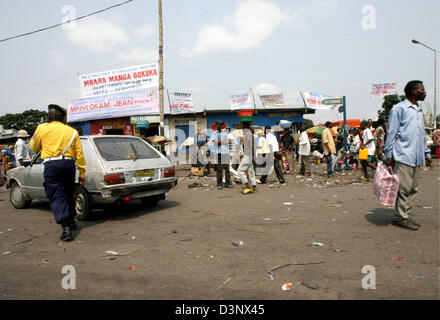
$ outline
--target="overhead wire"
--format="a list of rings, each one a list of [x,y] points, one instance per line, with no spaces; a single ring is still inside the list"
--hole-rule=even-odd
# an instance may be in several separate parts
[[[78,17],[70,20],[47,27],[17,35],[2,39],[0,39],[0,43],[12,40],[18,38],[31,35],[40,32],[55,28],[68,23],[89,17],[109,10],[126,4],[133,1],[134,0],[127,0],[127,1],[96,11],[89,14]]]

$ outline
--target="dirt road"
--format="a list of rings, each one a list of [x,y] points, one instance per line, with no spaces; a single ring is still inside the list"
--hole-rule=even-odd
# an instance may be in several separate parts
[[[420,171],[420,191],[416,199],[415,211],[422,225],[418,231],[405,230],[389,224],[394,210],[382,207],[374,196],[371,183],[360,183],[360,173],[339,173],[327,183],[322,174],[326,164],[312,166],[315,175],[311,180],[287,175],[287,186],[281,186],[276,183],[260,185],[258,194],[241,195],[239,184],[232,189],[216,190],[214,176],[195,180],[187,177],[189,170],[184,166],[177,171],[181,177],[177,188],[169,192],[167,199],[154,208],[145,208],[137,201],[121,204],[105,212],[97,211],[94,221],[80,222],[73,242],[63,244],[59,239],[61,229],[54,221],[47,202],[34,203],[28,210],[16,210],[9,204],[7,189],[0,188],[0,299],[439,299],[439,170]],[[363,277],[362,268],[367,265],[375,267],[376,290],[366,290],[361,287]],[[66,275],[61,272],[64,265],[74,266],[76,273],[76,290],[64,290],[61,284]],[[271,267],[295,264],[273,271],[273,280],[267,275]],[[284,283],[294,283],[290,291],[280,290]],[[187,188],[195,182],[203,187]],[[321,242],[324,246],[314,246],[311,242]]]

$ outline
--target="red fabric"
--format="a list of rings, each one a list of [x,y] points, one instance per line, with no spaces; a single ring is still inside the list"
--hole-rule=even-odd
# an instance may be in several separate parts
[[[390,207],[394,207],[396,201],[400,183],[399,178],[397,174],[392,174],[384,164],[378,164],[374,178],[373,187],[375,193],[382,205]]]

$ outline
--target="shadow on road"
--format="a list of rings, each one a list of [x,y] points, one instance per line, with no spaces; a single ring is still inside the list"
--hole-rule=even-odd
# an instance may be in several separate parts
[[[392,223],[395,212],[394,209],[377,208],[370,212],[373,212],[371,213],[367,213],[365,216],[366,220],[373,224],[377,226],[387,226]]]
[[[99,212],[94,212],[95,220],[96,218],[112,221],[118,221],[127,220],[168,209],[174,208],[182,204],[179,202],[167,200],[160,201],[157,205],[152,207],[143,205],[140,201],[134,200],[133,201],[112,205],[111,207],[107,207]]]

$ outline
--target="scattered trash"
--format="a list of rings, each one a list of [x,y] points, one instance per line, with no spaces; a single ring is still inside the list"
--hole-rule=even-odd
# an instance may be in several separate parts
[[[423,206],[424,209],[433,209],[433,206]]]
[[[286,267],[292,265],[309,265],[322,264],[325,262],[314,262],[310,263],[293,263],[280,266],[276,266],[269,269],[268,271],[268,275],[271,280],[274,280],[273,273],[273,271]]]
[[[7,229],[7,231],[12,231],[12,229]]]
[[[293,284],[291,283],[287,283],[285,284],[280,288],[284,291],[290,291]]]
[[[290,206],[294,203],[290,202],[286,202],[282,204],[286,206]]]
[[[425,277],[421,275],[414,275],[414,278],[418,279],[422,279]]]
[[[237,247],[243,246],[244,242],[243,244],[243,241],[233,241],[232,244],[233,245]]]
[[[128,268],[131,270],[136,270],[136,266],[129,266]]]
[[[132,236],[131,239],[134,240],[137,238],[134,236]]]
[[[324,244],[317,242],[312,242],[312,245],[315,246],[320,246],[318,247],[324,246]]]
[[[272,219],[270,218],[265,218],[264,221],[270,221]]]
[[[313,290],[320,288],[319,287],[308,285],[309,284],[302,282],[300,282],[298,283],[310,289],[314,289]]]
[[[366,213],[367,215],[372,214],[374,213],[370,211]]]
[[[217,290],[218,290],[225,286],[231,279],[231,278],[230,276],[227,280],[218,287],[217,286]]]
[[[407,259],[406,258],[396,257],[393,259],[400,261],[407,261]]]
[[[203,184],[202,184],[195,182],[193,183],[189,185],[188,184],[188,188],[190,188],[203,187]]]
[[[12,252],[7,251],[7,252],[2,253],[3,255],[7,255],[11,253]]]
[[[339,204],[332,204],[331,207],[339,208],[343,206]]]
[[[48,259],[44,259],[40,262],[46,264],[50,264],[48,261]]]
[[[191,241],[194,239],[190,238],[186,238],[188,239],[180,239],[179,241],[185,242],[186,241]]]
[[[108,255],[119,256],[126,256],[138,251],[139,251],[145,248],[146,247],[138,245],[134,245],[130,244],[132,245],[126,245],[119,248],[121,250],[115,251],[106,251],[106,254],[100,257],[107,257]]]
[[[336,249],[332,250],[335,252],[344,252],[344,250]]]
[[[208,256],[212,259],[215,257],[212,255]]]

